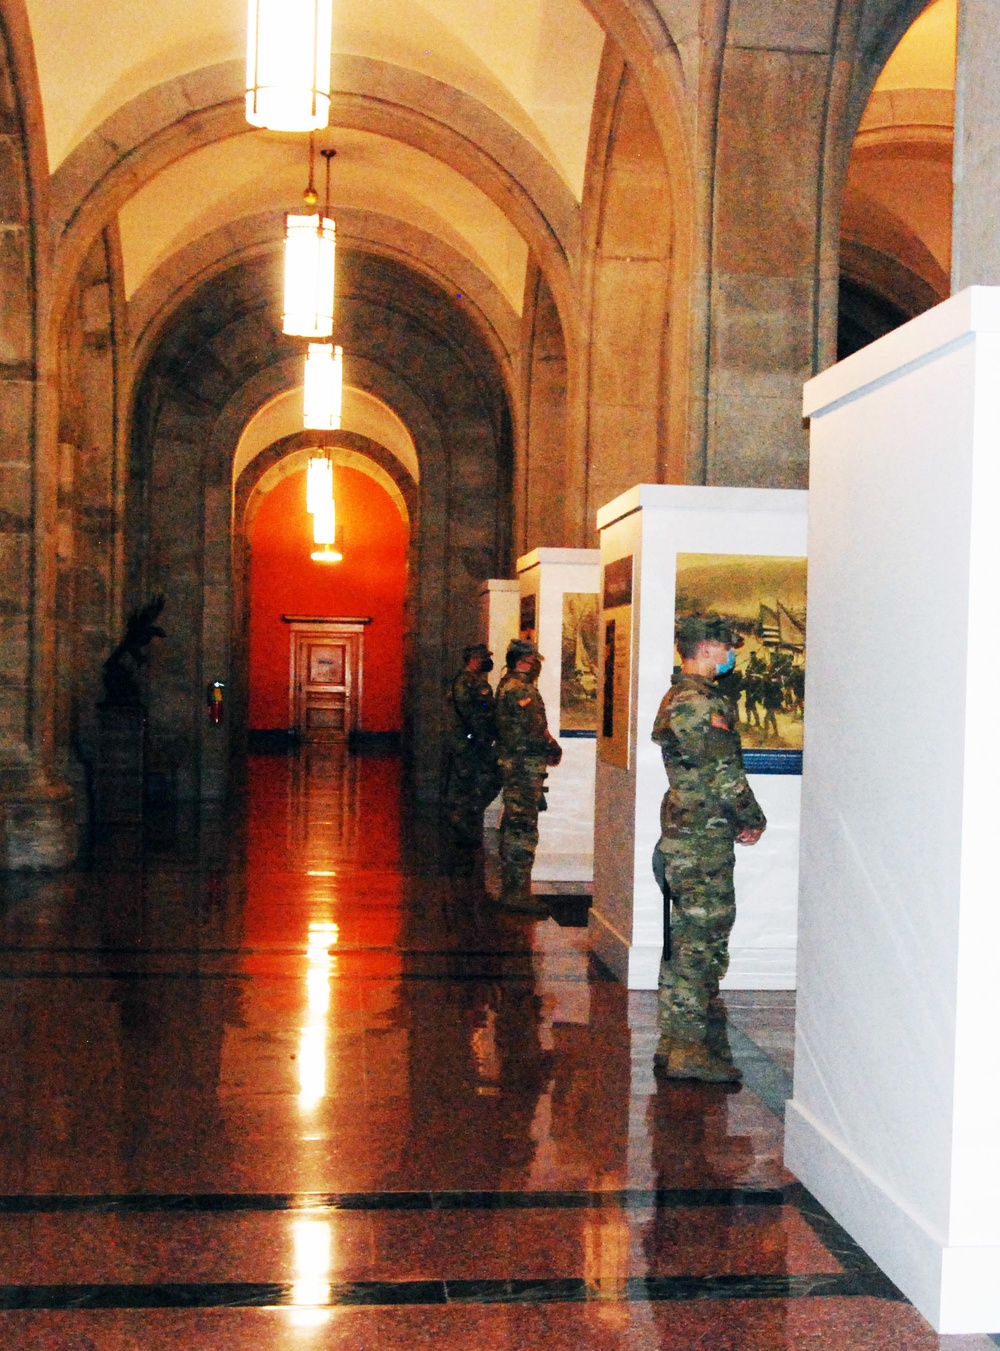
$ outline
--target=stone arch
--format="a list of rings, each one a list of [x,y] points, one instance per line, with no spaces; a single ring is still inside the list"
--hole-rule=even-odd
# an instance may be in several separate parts
[[[395,458],[413,484],[419,483],[420,474],[416,448],[407,428],[388,405],[350,384],[344,384],[340,434],[358,434],[380,446]],[[264,450],[277,441],[301,434],[303,445],[329,444],[338,439],[332,434],[320,434],[303,430],[303,387],[300,383],[269,401],[254,414],[241,433],[232,467],[234,485],[246,467]]]
[[[519,333],[519,318],[491,280],[448,245],[404,223],[371,213],[337,209],[339,247],[359,249],[395,259],[456,297],[461,296],[460,307],[469,310],[505,373],[509,386]],[[263,213],[212,232],[173,255],[138,290],[129,303],[130,331],[134,364],[141,368],[156,340],[160,328],[183,300],[216,274],[248,259],[277,254],[284,224],[278,213]]]
[[[561,547],[573,541],[573,513],[569,499],[568,412],[568,366],[565,334],[550,288],[538,265],[529,266],[522,326],[524,358],[523,388],[520,392],[522,417],[518,428],[514,486],[514,524],[515,554],[520,554],[537,547]]]
[[[579,207],[558,174],[528,141],[475,99],[423,76],[367,58],[340,57],[335,68],[338,85],[332,102],[331,125],[374,132],[404,142],[441,160],[473,183],[502,210],[541,260],[566,321],[574,306],[572,271],[579,254]],[[53,176],[54,230],[62,274],[74,274],[95,235],[138,188],[174,160],[210,142],[253,131],[245,125],[242,63],[228,62],[177,79],[140,96],[114,114],[74,150]]]
[[[230,466],[242,424],[235,408],[251,411],[288,384],[288,370],[298,367],[294,345],[275,331],[273,270],[267,258],[241,264],[211,279],[181,306],[159,340],[139,383],[132,432],[132,484],[128,544],[131,573],[137,592],[162,587],[172,593],[173,629],[181,636],[158,654],[150,719],[152,735],[177,764],[181,792],[189,798],[220,796],[225,787],[226,761],[222,737],[208,740],[201,705],[203,683],[230,669]],[[498,367],[474,326],[445,293],[389,259],[347,251],[338,258],[338,330],[353,383],[383,399],[406,424],[418,449],[421,472],[414,523],[407,740],[412,749],[415,788],[424,799],[437,795],[442,714],[442,672],[449,672],[475,624],[478,583],[509,566],[510,416]],[[254,397],[240,399],[254,381]]]
[[[409,529],[411,525],[410,501],[415,497],[413,483],[402,475],[392,472],[391,453],[382,446],[354,433],[337,436],[337,443],[323,448],[332,464],[356,469],[370,478],[386,491],[396,508],[404,525]],[[249,534],[262,498],[290,474],[301,472],[317,451],[315,439],[301,431],[269,448],[268,464],[258,467],[248,494],[243,487],[238,487],[234,504],[234,520],[238,523],[242,520],[245,529]],[[246,500],[241,513],[240,502],[245,495]],[[276,450],[279,458],[272,458]]]
[[[836,360],[841,262],[841,219],[851,153],[879,76],[903,35],[933,0],[871,0],[866,4],[854,3],[838,11],[834,45],[836,58],[829,87],[824,159],[822,167],[816,300],[816,369],[822,369]]]
[[[671,321],[675,296],[673,271],[676,229],[670,168],[640,85],[622,58],[607,59],[602,70],[604,93],[592,133],[592,155],[586,207],[587,264],[584,286],[584,310],[591,335],[587,367],[586,450],[579,471],[586,540],[592,540],[596,509],[637,481],[660,481],[667,475],[667,413],[676,398],[685,403],[683,381],[671,381]]]
[[[244,468],[233,485],[231,648],[230,678],[235,729],[234,747],[240,752],[245,746],[245,729],[249,724],[250,613],[249,609],[252,523],[263,496],[287,473],[294,472],[306,461],[316,436],[301,431],[277,441],[252,459]],[[414,549],[419,523],[419,494],[415,483],[388,449],[364,436],[349,432],[337,432],[332,456],[335,463],[344,463],[369,474],[381,486],[392,485],[391,494],[407,526],[410,543],[407,571],[406,611],[411,621],[416,617],[413,584],[415,578]]]

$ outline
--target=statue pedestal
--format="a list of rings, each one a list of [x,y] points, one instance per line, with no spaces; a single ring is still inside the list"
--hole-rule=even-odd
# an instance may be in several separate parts
[[[99,825],[130,825],[141,823],[143,817],[145,712],[141,709],[129,708],[99,707],[97,722],[97,751],[95,767],[95,823]]]
[[[78,842],[73,793],[68,785],[50,776],[32,761],[29,752],[24,752],[20,759],[0,760],[0,871],[48,872],[72,866],[77,853]]]

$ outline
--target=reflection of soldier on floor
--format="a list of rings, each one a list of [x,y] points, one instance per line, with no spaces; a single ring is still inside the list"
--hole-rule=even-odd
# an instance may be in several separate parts
[[[453,680],[450,700],[454,717],[451,739],[446,799],[449,825],[458,844],[473,847],[481,843],[484,811],[500,790],[500,776],[495,747],[496,727],[494,695],[487,678],[488,672],[493,669],[492,655],[486,645],[478,644],[466,648],[463,654],[464,668]]]

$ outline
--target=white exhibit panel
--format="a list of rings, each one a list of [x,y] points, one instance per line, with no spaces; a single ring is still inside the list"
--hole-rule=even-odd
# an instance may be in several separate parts
[[[660,749],[651,739],[653,722],[674,670],[674,629],[679,555],[736,556],[778,563],[806,558],[808,494],[800,491],[653,485],[639,485],[599,510],[602,568],[601,661],[610,701],[612,684],[618,681],[606,659],[609,616],[615,616],[617,646],[629,642],[618,711],[599,730],[596,782],[595,863],[591,935],[594,951],[631,989],[655,989],[663,945],[663,899],[651,870],[652,854],[659,837],[659,810],[667,782]],[[727,988],[787,989],[795,987],[801,754],[759,752],[757,773],[747,752],[749,781],[768,819],[768,828],[757,847],[737,847],[737,918],[731,938]],[[630,603],[608,585],[630,558]]]
[[[996,674],[1000,666],[1000,289],[971,287],[813,379],[806,387],[805,412],[811,419],[809,657],[794,1097],[787,1110],[786,1163],[941,1333],[983,1333],[1000,1331],[1000,1022],[996,976],[1000,931],[996,854],[1000,722],[996,709]]]
[[[588,722],[586,706],[580,716],[572,717],[568,706],[572,685],[563,680],[564,629],[577,635],[572,650],[580,649],[579,662],[584,688],[590,692],[590,722],[595,728],[597,672],[596,668],[597,598],[600,576],[599,550],[539,548],[517,560],[520,599],[520,630],[535,641],[544,660],[538,683],[545,705],[550,733],[557,737],[564,753],[560,765],[549,770],[547,781],[547,810],[539,815],[539,841],[532,873],[533,882],[588,883],[593,879],[596,731],[577,725]],[[585,628],[588,604],[593,618],[589,632],[578,632],[582,613]],[[588,660],[586,641],[592,634],[594,644]]]
[[[505,653],[510,642],[519,635],[520,600],[520,587],[516,579],[488,579],[482,585],[479,598],[479,632],[477,641],[485,642],[493,653],[494,669],[489,678],[491,686],[495,690],[503,671]],[[502,809],[502,799],[500,793],[484,812],[484,827],[496,829],[499,825]]]
[[[479,600],[479,633],[477,641],[484,642],[493,653],[494,669],[489,678],[491,685],[495,689],[502,674],[506,650],[510,642],[519,636],[520,588],[517,580],[499,579],[489,579],[482,584]]]

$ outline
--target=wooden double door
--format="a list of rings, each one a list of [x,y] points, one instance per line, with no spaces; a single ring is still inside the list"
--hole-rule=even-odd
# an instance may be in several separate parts
[[[361,724],[361,699],[363,676],[363,639],[366,620],[311,619],[307,620],[285,620],[291,624],[290,645],[290,715],[292,724],[301,739],[308,742],[344,742]]]

